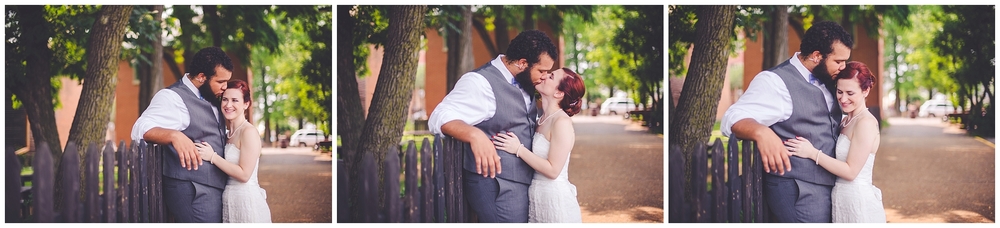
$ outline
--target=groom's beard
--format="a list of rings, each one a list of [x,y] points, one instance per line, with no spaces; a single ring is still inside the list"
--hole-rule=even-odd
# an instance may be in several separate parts
[[[825,57],[821,59],[821,60],[819,65],[814,68],[812,73],[814,77],[818,79],[822,83],[829,88],[831,86],[835,86],[835,80],[833,79],[833,75],[829,74],[828,68],[826,63],[828,59]]]
[[[202,85],[198,89],[201,95],[205,100],[210,102],[213,106],[218,107],[222,106],[221,105],[221,101],[218,96],[219,95],[214,94],[211,88],[210,82],[206,82]]]
[[[531,80],[530,69],[532,68],[532,64],[528,64],[528,65],[527,69],[521,72],[514,76],[516,81],[519,83],[520,87],[530,95],[534,97],[535,90],[533,81]]]

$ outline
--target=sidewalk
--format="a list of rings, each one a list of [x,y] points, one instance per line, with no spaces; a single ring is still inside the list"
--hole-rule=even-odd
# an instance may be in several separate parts
[[[980,139],[966,135],[964,130],[934,118],[888,118],[890,126],[882,129],[880,146],[876,158],[872,182],[883,191],[883,201],[889,223],[995,223],[995,195],[996,165],[994,139]]]
[[[261,186],[265,191],[273,223],[333,223],[332,157],[330,153],[322,154],[317,151],[313,151],[311,147],[289,147],[287,148],[263,148],[261,152],[261,158],[259,162],[258,177]]]
[[[568,175],[570,180],[577,188],[577,197],[580,204],[584,223],[664,223],[664,136],[647,133],[646,128],[617,116],[588,116],[580,115],[573,117],[576,140],[570,159]]]

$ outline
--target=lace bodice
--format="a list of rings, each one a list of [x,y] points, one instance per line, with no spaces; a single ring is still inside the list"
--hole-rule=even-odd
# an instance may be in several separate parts
[[[550,143],[542,134],[536,133],[533,138],[533,142],[532,145],[534,154],[538,155],[540,157],[547,160],[548,158]],[[567,160],[558,176],[555,180],[568,180],[568,173],[569,157]],[[543,174],[537,172],[533,175],[535,180],[553,180],[544,176]]]
[[[875,154],[869,153],[865,164],[860,172],[856,178],[852,181],[848,181],[838,177],[837,179],[837,183],[844,183],[865,184],[872,185],[872,175],[875,157]],[[845,134],[840,134],[837,142],[836,151],[836,159],[843,162],[846,162],[851,142],[849,138]]]
[[[239,164],[240,156],[240,149],[231,143],[227,143],[225,147],[225,161],[235,164]],[[247,183],[242,183],[235,179],[230,177],[227,183],[229,185],[250,184],[254,185],[258,185],[258,180],[257,175],[259,167],[259,157],[255,163],[254,169]]]

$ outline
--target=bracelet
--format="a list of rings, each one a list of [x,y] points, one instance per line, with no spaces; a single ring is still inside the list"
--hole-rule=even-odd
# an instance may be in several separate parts
[[[213,166],[214,164],[214,159],[215,155],[213,155],[215,154],[211,155],[210,162]]]
[[[523,144],[519,144],[519,146],[515,152],[516,157],[520,158],[519,157],[519,152],[521,147],[523,147]]]
[[[819,160],[820,156],[819,155],[821,151],[819,150],[815,150],[817,151],[815,157],[815,159],[814,159],[816,163],[816,165],[819,165]]]

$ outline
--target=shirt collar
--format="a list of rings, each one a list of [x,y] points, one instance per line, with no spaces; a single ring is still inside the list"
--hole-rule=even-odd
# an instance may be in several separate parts
[[[809,81],[812,74],[808,69],[806,69],[798,57],[800,54],[800,52],[795,52],[789,61],[799,72],[802,76],[807,82]]]
[[[514,77],[510,71],[508,69],[504,63],[502,59],[505,55],[501,54],[492,61],[491,60],[491,64],[499,70],[502,74],[507,82],[511,82]]]
[[[192,78],[188,77],[189,73],[185,73],[183,77],[182,82],[189,90],[193,92],[196,96],[201,97],[197,87],[190,81],[194,79],[190,79]]]

